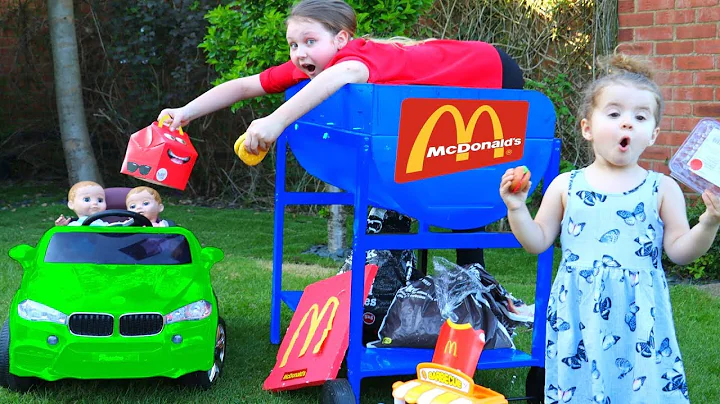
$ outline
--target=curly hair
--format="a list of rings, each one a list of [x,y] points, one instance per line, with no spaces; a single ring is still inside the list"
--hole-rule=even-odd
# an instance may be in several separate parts
[[[654,113],[655,123],[656,127],[660,125],[660,121],[664,108],[664,101],[658,84],[653,80],[654,74],[654,70],[650,63],[639,57],[615,53],[599,59],[598,64],[605,73],[605,74],[591,83],[584,92],[584,98],[579,110],[579,120],[588,119],[596,106],[597,99],[602,90],[611,85],[620,84],[632,85],[640,90],[646,90],[653,93],[657,104]]]

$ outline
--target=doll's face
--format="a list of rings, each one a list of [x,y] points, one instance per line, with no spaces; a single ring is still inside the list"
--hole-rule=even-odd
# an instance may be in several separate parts
[[[75,193],[73,200],[68,201],[68,207],[75,212],[78,217],[87,216],[106,210],[105,193],[102,187],[94,185],[90,185],[78,189]]]
[[[164,205],[157,202],[153,195],[146,191],[141,191],[143,192],[136,193],[129,196],[126,201],[127,210],[138,213],[146,217],[153,223],[157,221],[160,212],[164,211]]]

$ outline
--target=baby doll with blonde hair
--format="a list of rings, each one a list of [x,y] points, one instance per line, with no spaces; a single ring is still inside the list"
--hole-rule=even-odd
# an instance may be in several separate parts
[[[78,226],[82,225],[86,218],[96,213],[101,212],[106,210],[105,192],[102,186],[92,181],[82,181],[73,185],[68,192],[68,200],[67,205],[69,209],[73,210],[78,217],[77,221],[62,215],[55,221],[55,225],[60,226]],[[95,226],[108,226],[107,222],[100,220],[96,220],[90,225]]]
[[[159,194],[155,189],[145,186],[140,186],[129,191],[126,197],[126,204],[127,210],[141,214],[151,221],[154,227],[169,227],[168,221],[159,219],[159,214],[165,209]]]

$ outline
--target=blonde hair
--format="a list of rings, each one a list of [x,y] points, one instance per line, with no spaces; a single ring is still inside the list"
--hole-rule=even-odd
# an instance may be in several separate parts
[[[606,72],[603,76],[597,79],[588,86],[584,93],[584,98],[579,110],[579,114],[580,120],[589,118],[595,108],[598,95],[608,86],[618,84],[629,84],[641,90],[646,90],[653,93],[657,104],[654,113],[656,127],[660,125],[660,121],[664,108],[664,101],[659,86],[653,79],[654,71],[650,63],[639,57],[615,53],[599,59],[598,63],[602,69]]]
[[[95,182],[91,181],[80,181],[72,186],[69,191],[68,194],[68,200],[69,202],[73,201],[75,197],[78,190],[85,187],[94,186],[100,187],[102,190],[102,186]]]
[[[322,25],[330,32],[335,35],[343,30],[347,31],[350,37],[353,37],[357,28],[357,18],[354,9],[343,0],[303,0],[293,6],[287,19],[286,24],[295,19],[316,21]]]
[[[363,37],[368,41],[385,44],[390,44],[398,46],[398,47],[403,46],[414,46],[423,44],[429,41],[437,40],[434,38],[429,38],[420,40],[399,36],[388,38],[381,38]]]
[[[127,200],[133,195],[140,193],[144,191],[148,192],[155,200],[158,204],[162,204],[162,201],[160,195],[155,189],[145,186],[141,186],[131,189],[126,196],[126,203],[127,205]]]
[[[354,36],[357,29],[357,19],[356,14],[353,8],[343,0],[303,0],[293,6],[287,19],[286,24],[294,19],[307,20],[318,22],[334,35],[343,30],[347,31],[351,38]],[[398,46],[412,46],[421,44],[434,38],[422,40],[416,40],[398,36],[385,39],[381,38],[372,38],[368,36],[363,36],[366,40],[379,43],[390,44]]]

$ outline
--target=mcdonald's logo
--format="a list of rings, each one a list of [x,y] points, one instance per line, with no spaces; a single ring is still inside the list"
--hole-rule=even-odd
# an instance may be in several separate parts
[[[320,350],[329,333],[332,328],[335,315],[340,304],[339,299],[335,296],[331,296],[325,303],[321,311],[317,303],[312,305],[304,315],[293,335],[291,341],[284,354],[279,366],[281,368],[287,364],[289,356],[307,320],[310,318],[310,325],[308,328],[304,343],[298,354],[298,358],[304,356],[312,341],[321,322],[329,311],[329,316],[321,337],[314,347],[312,353],[317,354]]]
[[[452,354],[453,357],[457,357],[457,343],[454,341],[448,340],[445,345],[444,352],[446,354]]]
[[[528,110],[528,101],[421,99],[407,99],[402,103],[401,112],[395,175],[396,182],[401,183],[519,160],[523,156]]]

